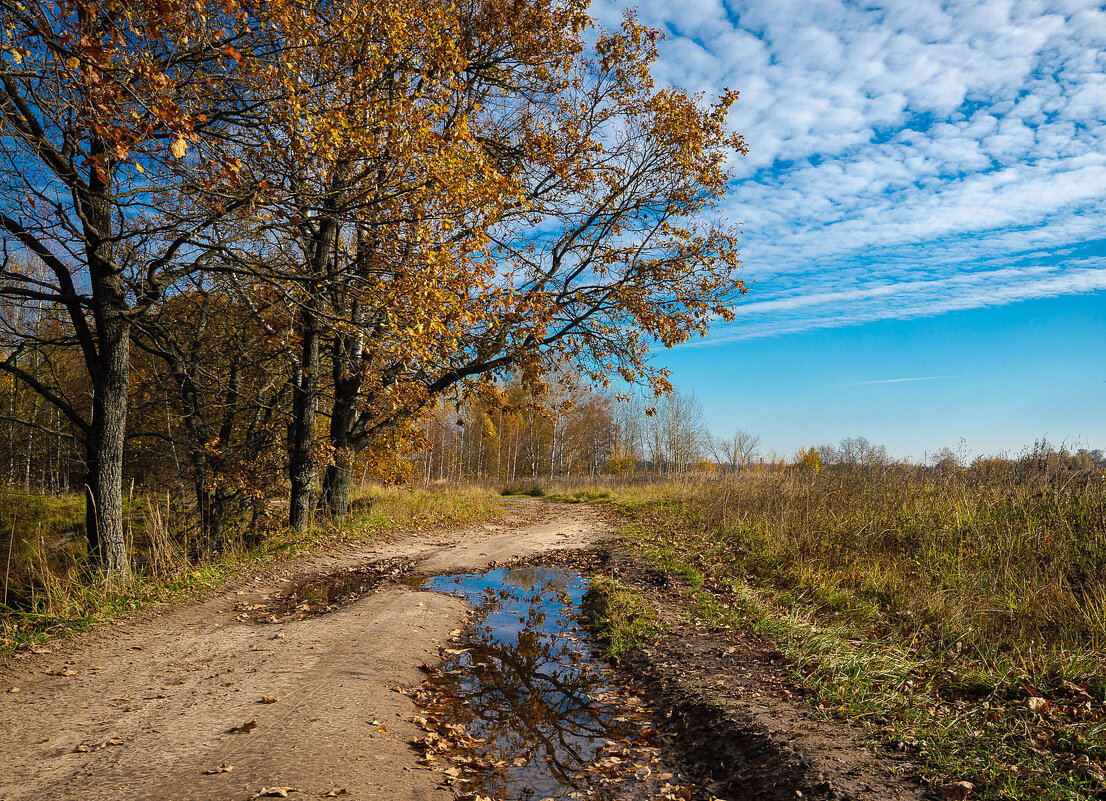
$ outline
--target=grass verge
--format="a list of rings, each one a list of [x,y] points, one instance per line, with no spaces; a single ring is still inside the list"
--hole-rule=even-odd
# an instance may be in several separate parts
[[[156,504],[145,500],[129,513],[134,577],[126,586],[104,582],[88,569],[80,534],[84,508],[79,499],[4,496],[0,501],[0,521],[5,520],[4,510],[13,510],[17,536],[3,539],[3,559],[11,551],[12,560],[4,563],[3,601],[0,605],[0,657],[53,638],[88,630],[95,625],[150,606],[184,599],[221,585],[231,579],[340,542],[379,540],[414,530],[459,526],[496,516],[502,512],[489,492],[474,488],[424,490],[389,487],[366,487],[355,492],[349,517],[338,526],[320,523],[300,533],[285,528],[273,530],[249,547],[241,541],[220,554],[196,561],[188,558],[187,531],[171,531],[166,514],[153,514]]]
[[[546,497],[546,491],[542,486],[534,484],[528,485],[508,484],[501,492],[502,496]]]
[[[596,634],[603,640],[605,653],[616,660],[629,651],[655,639],[661,631],[661,621],[655,610],[635,588],[610,576],[599,575],[592,577],[585,603],[587,614]]]
[[[910,752],[933,783],[970,780],[974,797],[1014,799],[1089,799],[1106,797],[1106,661],[1102,649],[1106,571],[1106,506],[1101,477],[937,475],[931,471],[893,469],[814,474],[765,474],[693,486],[660,486],[616,497],[616,504],[631,520],[620,536],[647,567],[682,577],[687,609],[709,620],[760,633],[790,658],[796,681],[812,689],[823,714],[861,723],[888,748]]]

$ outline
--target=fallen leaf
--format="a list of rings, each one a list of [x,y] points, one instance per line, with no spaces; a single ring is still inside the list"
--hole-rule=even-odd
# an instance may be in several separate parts
[[[1059,689],[1069,695],[1079,697],[1085,699],[1091,699],[1092,697],[1085,688],[1075,684],[1067,680],[1061,680],[1059,683]]]
[[[264,704],[271,704],[276,703],[282,699],[282,696],[263,696],[259,701],[259,703]]]
[[[289,793],[294,792],[298,792],[295,787],[287,786],[282,786],[280,787],[267,788],[263,787],[253,798],[268,797],[288,797]]]
[[[428,674],[433,675],[440,673],[439,669],[426,663],[419,664],[419,669]]]
[[[248,733],[257,728],[258,724],[256,717],[250,721],[228,730],[228,733]]]
[[[231,772],[234,766],[224,763],[211,769],[202,772],[206,775],[212,775]]]
[[[67,667],[62,669],[52,668],[46,668],[42,671],[47,675],[56,676],[69,676],[76,675],[76,671],[71,670],[71,669]]]
[[[82,743],[74,748],[74,752],[87,753],[103,749],[107,747],[122,746],[125,742],[120,738],[114,737],[97,744],[86,741]]]
[[[16,686],[12,686],[6,691],[9,693],[16,693],[20,691],[20,688]]]
[[[960,781],[943,785],[939,788],[942,798],[946,801],[962,801],[967,798],[974,788],[973,783],[966,781]]]
[[[348,790],[345,788],[334,788],[329,791],[322,796],[325,797],[336,797],[346,795],[348,794]]]
[[[1035,696],[1031,696],[1027,701],[1026,704],[1030,711],[1036,714],[1041,715],[1045,714],[1049,708],[1049,702],[1044,698]]]

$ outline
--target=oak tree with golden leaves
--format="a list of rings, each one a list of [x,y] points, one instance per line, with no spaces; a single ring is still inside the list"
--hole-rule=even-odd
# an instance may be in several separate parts
[[[511,188],[494,218],[461,241],[471,249],[439,265],[419,265],[426,275],[409,288],[387,272],[380,274],[378,294],[395,322],[390,329],[358,330],[360,363],[357,393],[337,393],[331,415],[331,466],[325,477],[323,495],[335,516],[344,513],[352,455],[458,383],[512,372],[535,384],[552,367],[570,362],[600,385],[616,374],[628,382],[646,382],[658,393],[669,390],[666,372],[649,365],[650,349],[658,342],[667,347],[707,332],[712,319],[732,319],[732,303],[746,290],[738,276],[737,229],[711,218],[728,187],[730,159],[745,152],[744,140],[728,131],[725,119],[736,92],[711,100],[668,87],[655,88],[650,75],[659,36],[627,14],[620,31],[600,33],[590,53],[578,38],[560,60],[522,90],[490,95],[472,123],[503,186]]]
[[[10,301],[46,303],[66,321],[64,329],[45,339],[28,330],[9,330],[0,369],[26,383],[67,417],[85,451],[89,551],[110,576],[125,578],[129,572],[125,549],[121,498],[132,327],[136,318],[158,300],[179,274],[195,269],[190,242],[240,200],[229,199],[221,208],[192,209],[178,201],[187,184],[203,182],[220,163],[213,135],[226,108],[225,80],[234,73],[250,33],[248,14],[233,0],[212,3],[171,0],[57,0],[53,2],[5,2],[0,8],[0,219],[4,258],[0,268],[0,293]],[[87,373],[91,402],[64,394],[61,383],[23,369],[36,349],[76,348]],[[28,257],[45,269],[25,270]]]
[[[509,374],[539,393],[547,373],[569,369],[600,386],[615,376],[665,392],[668,374],[649,365],[650,350],[706,333],[713,319],[727,319],[744,288],[738,276],[737,230],[716,215],[744,142],[725,125],[736,92],[709,99],[652,83],[659,36],[628,14],[619,30],[595,30],[583,0],[467,0],[453,4],[208,0],[4,3],[0,38],[0,233],[4,245],[0,292],[7,304],[34,304],[50,325],[4,324],[0,368],[57,408],[85,449],[89,549],[115,577],[127,575],[121,493],[127,452],[150,461],[158,447],[171,448],[176,481],[190,483],[205,542],[217,546],[226,518],[268,500],[246,486],[286,473],[291,527],[307,527],[318,505],[336,518],[346,513],[354,461],[369,452],[417,445],[417,422],[446,392],[491,384]],[[83,365],[83,383],[57,373],[62,363]]]

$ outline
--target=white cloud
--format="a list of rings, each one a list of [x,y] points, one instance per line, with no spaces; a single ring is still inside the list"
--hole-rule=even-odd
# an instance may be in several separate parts
[[[923,314],[1106,288],[1106,259],[1076,262],[1074,254],[1088,241],[1102,239],[1106,189],[1106,15],[1094,0],[979,0],[945,3],[928,0],[888,0],[877,8],[831,0],[691,0],[679,3],[652,0],[639,6],[642,19],[667,31],[657,78],[697,91],[717,92],[727,85],[742,91],[729,119],[751,144],[750,157],[741,160],[726,214],[744,224],[746,276],[756,281],[735,325],[719,328],[716,340]],[[592,10],[610,23],[622,7],[597,1]]]
[[[967,309],[1001,305],[1018,301],[1106,290],[1106,263],[1098,266],[1059,271],[1042,265],[964,273],[928,280],[889,282],[874,281],[850,289],[791,295],[770,300],[739,304],[737,321],[718,325],[710,341],[716,343],[784,334],[813,329],[855,324],[891,318],[905,319]]]

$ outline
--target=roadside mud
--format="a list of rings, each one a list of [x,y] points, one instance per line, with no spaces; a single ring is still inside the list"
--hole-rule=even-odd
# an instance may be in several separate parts
[[[794,682],[780,652],[758,636],[696,621],[683,612],[673,581],[642,571],[627,557],[615,553],[603,569],[641,590],[661,615],[665,634],[654,643],[637,649],[622,660],[618,670],[628,680],[636,682],[652,707],[666,710],[665,729],[674,734],[684,756],[709,777],[707,787],[719,797],[779,801],[801,799],[875,801],[916,801],[936,797],[912,775],[916,770],[909,762],[874,754],[855,727],[823,717],[801,701],[805,691]]]
[[[275,593],[263,595],[257,602],[240,602],[235,606],[238,613],[234,618],[240,622],[269,624],[284,623],[333,612],[376,590],[386,581],[399,579],[413,570],[416,562],[406,557],[392,557],[360,566],[343,568],[336,571],[299,580],[290,587]]]

